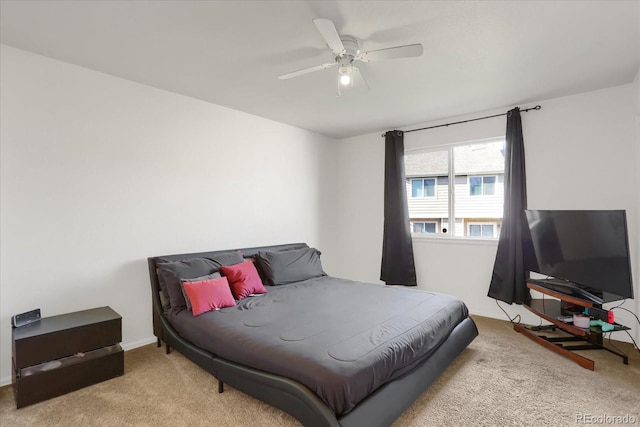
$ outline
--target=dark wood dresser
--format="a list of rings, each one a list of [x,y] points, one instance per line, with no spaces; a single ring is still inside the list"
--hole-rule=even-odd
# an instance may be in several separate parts
[[[35,322],[12,330],[12,339],[13,385],[17,409],[91,385],[124,374],[124,352],[119,344],[122,339],[121,316],[109,307],[101,307],[57,316],[47,317]]]

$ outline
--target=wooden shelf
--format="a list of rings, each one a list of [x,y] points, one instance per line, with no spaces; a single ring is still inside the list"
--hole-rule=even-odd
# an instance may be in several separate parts
[[[561,300],[587,308],[592,308],[594,305],[594,303],[590,301],[582,299],[546,288],[534,283],[528,282],[527,285],[528,288],[547,295],[557,298]]]

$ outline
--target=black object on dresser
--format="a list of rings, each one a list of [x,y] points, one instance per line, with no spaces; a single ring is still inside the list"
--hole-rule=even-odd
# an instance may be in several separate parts
[[[39,321],[41,317],[41,313],[40,309],[36,309],[23,313],[17,314],[11,317],[13,327],[20,327],[33,322]]]
[[[61,315],[43,318],[39,321],[12,330],[13,386],[17,409],[19,408],[70,392],[124,374],[124,352],[119,344],[122,340],[121,323],[122,317],[108,306]]]

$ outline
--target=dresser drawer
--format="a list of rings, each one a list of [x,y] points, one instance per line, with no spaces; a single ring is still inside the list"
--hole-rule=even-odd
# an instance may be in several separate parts
[[[25,376],[20,376],[20,370],[14,371],[14,390],[17,409],[22,407],[71,392],[87,386],[113,378],[124,374],[124,351],[120,349],[98,357],[89,358],[78,363],[62,364],[59,367]]]

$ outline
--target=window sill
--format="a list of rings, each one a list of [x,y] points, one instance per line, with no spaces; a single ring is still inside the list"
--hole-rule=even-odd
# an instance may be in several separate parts
[[[423,236],[412,234],[412,241],[415,243],[438,243],[436,244],[444,243],[449,244],[470,245],[497,246],[498,242],[498,238],[480,238],[458,237],[449,237]]]

